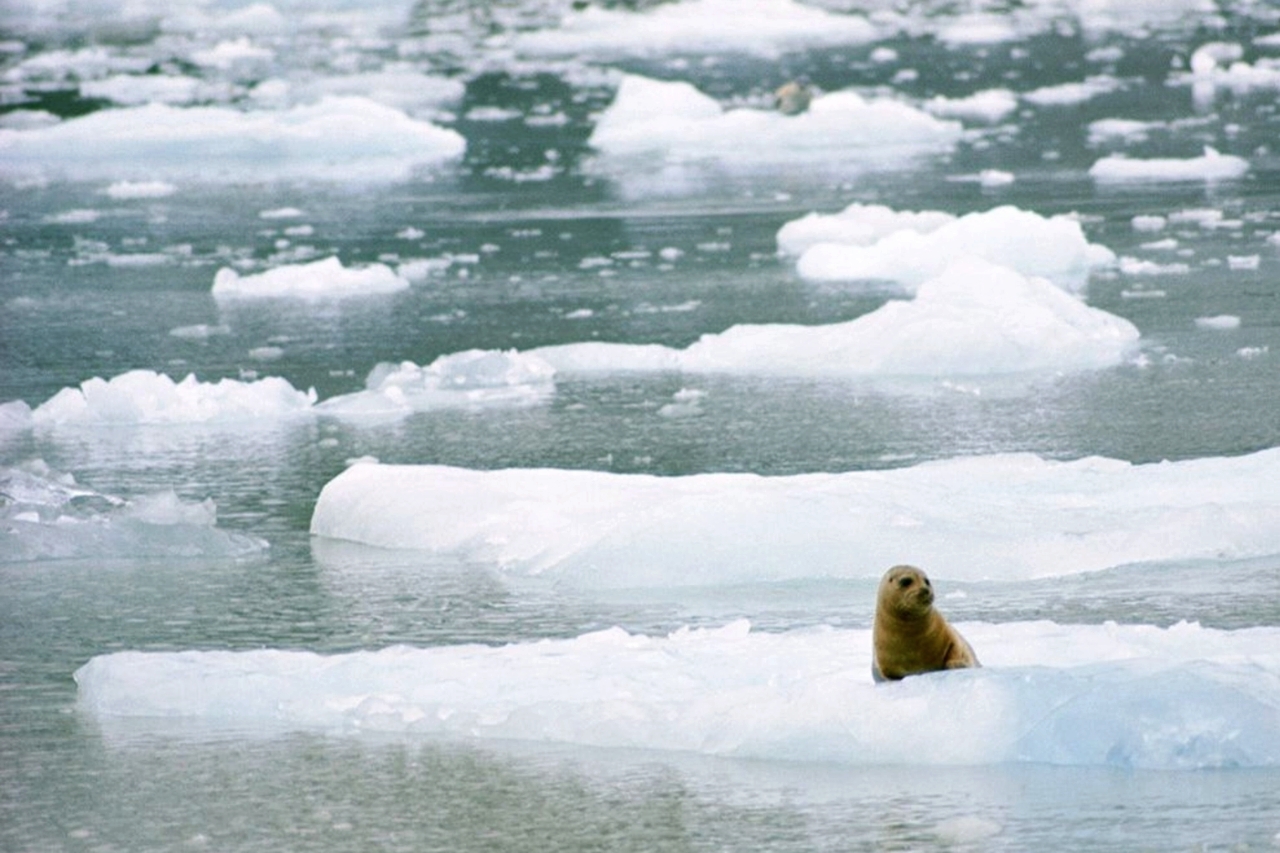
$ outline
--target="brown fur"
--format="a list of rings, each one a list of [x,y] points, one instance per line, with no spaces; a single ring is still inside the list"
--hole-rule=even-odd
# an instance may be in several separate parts
[[[911,675],[948,669],[980,666],[972,648],[933,606],[934,597],[930,581],[923,571],[911,566],[899,565],[888,570],[880,582],[873,632],[873,675],[876,681],[898,680]]]

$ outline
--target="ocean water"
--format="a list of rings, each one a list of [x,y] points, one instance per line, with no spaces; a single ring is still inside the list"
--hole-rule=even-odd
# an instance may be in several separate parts
[[[1280,12],[1266,3],[1203,0],[992,4],[685,0],[670,3],[454,2],[92,3],[4,2],[0,36],[0,846],[7,850],[972,850],[1271,849],[1280,843],[1280,160]],[[919,562],[936,582],[940,606],[974,644],[985,668],[873,687],[868,642],[877,579],[892,562]],[[808,113],[779,115],[771,93],[798,78],[816,92]]]

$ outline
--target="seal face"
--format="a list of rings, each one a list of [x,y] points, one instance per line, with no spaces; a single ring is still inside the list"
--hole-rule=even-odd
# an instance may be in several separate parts
[[[934,594],[931,583],[924,572],[914,566],[901,565],[888,569],[879,586],[873,632],[873,676],[876,681],[897,680],[912,675],[939,670],[980,666],[972,648],[933,606]]]

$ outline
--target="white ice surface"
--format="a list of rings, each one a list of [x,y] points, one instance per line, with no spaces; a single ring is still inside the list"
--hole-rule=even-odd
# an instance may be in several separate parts
[[[558,27],[520,34],[511,43],[520,54],[537,55],[610,57],[627,56],[660,56],[676,53],[748,53],[771,58],[789,50],[869,43],[878,36],[878,30],[861,16],[829,12],[794,0],[688,0],[658,5],[642,12],[605,9],[593,4],[580,11],[566,13]]]
[[[160,424],[189,424],[272,421],[309,411],[316,400],[315,390],[299,391],[283,378],[269,377],[251,382],[223,379],[215,383],[201,382],[193,374],[178,382],[166,375],[146,370],[133,370],[106,380],[95,377],[73,387],[65,388],[32,411],[31,422],[37,426]]]
[[[717,101],[684,82],[665,82],[634,75],[625,75],[612,104],[602,113],[588,143],[606,157],[628,159],[657,157],[668,163],[712,161],[730,168],[853,159],[871,164],[895,163],[919,154],[951,150],[960,138],[962,128],[958,122],[941,120],[908,104],[888,99],[867,99],[849,90],[817,96],[806,112],[790,117],[774,110],[747,108],[724,109]]]
[[[218,299],[288,298],[324,300],[395,293],[410,288],[410,283],[386,265],[376,264],[355,268],[344,267],[338,258],[332,257],[320,261],[277,267],[258,274],[242,276],[231,268],[224,267],[216,273],[212,289],[213,296]]]
[[[1280,449],[1245,456],[1142,465],[1100,458],[1058,463],[1022,453],[957,459],[892,470],[768,477],[746,474],[709,474],[669,477],[535,469],[484,471],[435,466],[354,465],[327,484],[321,492],[310,524],[313,535],[387,548],[428,550],[491,562],[515,574],[542,574],[587,586],[616,588],[718,584],[817,577],[869,578],[902,561],[920,565],[936,577],[967,580],[1033,578],[1074,574],[1145,561],[1280,555]]]
[[[871,683],[869,631],[817,628],[762,634],[742,620],[717,629],[679,630],[667,636],[636,635],[617,628],[571,638],[501,646],[397,647],[329,656],[299,651],[122,652],[94,658],[75,673],[81,710],[98,717],[180,718],[209,725],[518,740],[690,752],[752,759],[853,764],[955,765],[1021,762],[1154,768],[1274,767],[1280,765],[1280,628],[1218,631],[1184,623],[1165,630],[1146,626],[1066,626],[1045,622],[957,625],[977,650],[986,668],[921,676],[882,686]]]
[[[472,408],[494,406],[531,405],[547,401],[554,393],[554,368],[536,355],[496,351],[470,350],[440,357],[424,368],[410,362],[378,365],[366,379],[366,390],[328,399],[316,406],[317,413],[349,418],[396,418],[416,412],[445,408]]]
[[[1204,181],[1231,180],[1243,177],[1249,170],[1249,161],[1236,155],[1225,155],[1206,145],[1202,156],[1190,158],[1160,158],[1144,159],[1113,155],[1099,160],[1090,168],[1089,173],[1097,182],[1112,183],[1158,181]]]
[[[835,215],[811,214],[782,226],[777,239],[783,253],[798,254],[797,272],[806,279],[821,281],[879,280],[896,282],[909,290],[940,274],[957,259],[974,257],[1007,267],[1026,275],[1046,278],[1067,291],[1084,291],[1091,271],[1114,262],[1116,256],[1106,247],[1088,242],[1078,221],[1064,216],[1047,217],[1009,205],[956,217],[941,212],[895,213],[883,207],[854,205]]]
[[[531,351],[564,373],[668,370],[699,373],[880,378],[884,379],[1011,375],[1102,368],[1120,364],[1135,351],[1140,333],[1129,321],[1087,305],[1041,278],[1028,278],[1012,270],[965,256],[921,285],[912,300],[891,300],[877,310],[847,322],[818,326],[776,324],[735,326],[721,333],[704,335],[684,350],[655,345],[588,342],[544,347]]]
[[[181,108],[162,104],[103,110],[51,126],[25,130],[0,129],[0,178],[17,179],[60,177],[83,180],[180,180],[203,183],[260,181],[264,174],[278,180],[312,180],[341,183],[396,181],[408,177],[415,168],[437,165],[462,157],[466,142],[460,135],[364,97],[326,97],[316,103],[280,110],[245,111],[217,106]]]

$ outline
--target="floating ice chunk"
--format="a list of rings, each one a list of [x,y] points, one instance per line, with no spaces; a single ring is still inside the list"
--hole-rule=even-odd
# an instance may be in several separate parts
[[[1121,88],[1121,82],[1114,77],[1102,75],[1088,78],[1082,82],[1067,83],[1044,87],[1024,93],[1022,97],[1029,102],[1038,106],[1058,106],[1078,104],[1104,94],[1108,94]]]
[[[360,268],[346,268],[335,256],[327,259],[311,263],[278,267],[259,274],[244,276],[227,267],[220,269],[215,276],[211,294],[218,299],[275,298],[329,299],[390,294],[404,290],[410,286],[407,280],[382,263]]]
[[[120,181],[111,184],[104,192],[110,198],[118,200],[148,199],[163,198],[170,196],[177,192],[177,186],[164,181],[146,181],[138,182]]]
[[[256,538],[216,528],[216,507],[212,500],[186,502],[170,490],[128,501],[78,486],[72,477],[54,472],[40,461],[20,468],[0,468],[0,562],[88,558],[241,558],[259,554],[268,544]]]
[[[1123,119],[1110,118],[1097,120],[1090,123],[1088,127],[1088,143],[1092,146],[1097,146],[1117,139],[1126,142],[1135,142],[1144,141],[1153,129],[1164,126],[1164,123]]]
[[[544,402],[554,394],[554,368],[539,356],[525,353],[472,350],[441,357],[425,368],[409,362],[378,365],[367,378],[365,391],[330,398],[316,407],[318,413],[351,418],[369,418],[400,417],[414,412],[446,408],[465,408],[501,405],[532,405]]]
[[[924,104],[926,110],[935,115],[951,118],[972,119],[993,123],[1000,121],[1017,109],[1017,97],[1008,89],[990,89],[962,98],[952,99],[937,95]]]
[[[1146,232],[1155,232],[1163,230],[1167,224],[1167,220],[1164,216],[1156,215],[1137,215],[1132,218],[1131,223],[1132,227],[1135,231]]]
[[[441,106],[459,101],[465,93],[465,84],[459,80],[425,74],[406,63],[394,63],[375,71],[332,77],[324,77],[291,87],[291,96],[300,101],[314,100],[326,96],[360,96],[402,110],[410,110]]]
[[[441,164],[461,157],[466,141],[456,132],[411,118],[398,110],[361,97],[327,97],[316,103],[285,110],[242,111],[223,107],[181,108],[160,104],[100,111],[49,127],[26,130],[0,129],[0,176],[5,178],[60,177],[75,179],[182,180],[201,183],[261,181],[265,174],[279,180],[314,180],[343,183],[396,181],[408,177],[415,168]]]
[[[937,274],[958,258],[973,256],[1017,270],[1025,275],[1041,276],[1070,291],[1084,291],[1090,271],[1114,262],[1114,255],[1105,247],[1088,242],[1077,220],[1061,216],[1048,218],[1009,205],[987,211],[971,213],[922,232],[916,225],[889,232],[872,244],[821,243],[808,247],[798,260],[797,271],[804,278],[823,281],[874,280],[894,281],[911,290]]]
[[[190,57],[196,64],[226,70],[238,65],[267,63],[276,57],[274,51],[268,48],[254,45],[248,37],[241,37],[236,39],[220,42],[211,48],[193,52]]]
[[[1097,182],[1107,183],[1158,181],[1210,181],[1239,179],[1249,170],[1249,164],[1246,159],[1233,155],[1224,155],[1207,145],[1202,156],[1187,159],[1167,158],[1141,159],[1115,155],[1101,159],[1090,168],[1089,173]]]
[[[968,13],[949,20],[938,29],[936,36],[942,43],[953,46],[987,45],[1017,40],[1020,36],[1017,30],[1012,24],[1010,16],[981,13]]]
[[[661,4],[641,13],[605,9],[595,5],[565,15],[558,27],[520,34],[511,41],[514,48],[524,54],[573,56],[660,56],[676,53],[747,53],[770,57],[792,50],[867,43],[877,38],[880,32],[863,17],[828,12],[793,0],[759,0],[746,4],[733,0],[690,0],[686,2]]]
[[[1181,262],[1163,263],[1126,256],[1119,258],[1118,267],[1119,271],[1125,275],[1132,276],[1181,275],[1190,273],[1190,265]]]
[[[1014,174],[1007,171],[995,169],[983,169],[978,176],[978,181],[980,185],[986,188],[992,188],[1006,186],[1013,183],[1016,179]]]
[[[1228,269],[1235,271],[1242,271],[1255,270],[1259,268],[1261,260],[1260,255],[1248,255],[1244,256],[1228,255]]]
[[[776,633],[753,631],[745,620],[714,629],[682,629],[665,636],[645,636],[614,628],[570,638],[499,646],[397,647],[332,655],[285,650],[152,652],[123,652],[95,657],[75,673],[80,709],[97,717],[180,718],[210,726],[223,725],[567,743],[586,746],[679,751],[762,760],[916,765],[1042,763],[1173,769],[1280,766],[1280,658],[1274,653],[1280,629],[1217,631],[1184,624],[1165,630],[1138,626],[1064,626],[1043,622],[960,626],[983,656],[986,667],[917,677],[877,686],[870,679],[870,631],[818,628]],[[970,819],[940,826],[937,832],[951,842],[978,841],[1000,831],[994,822]]]
[[[829,215],[812,213],[784,224],[777,234],[778,249],[783,255],[800,256],[808,249],[820,243],[834,243],[861,246],[870,245],[898,231],[914,231],[924,234],[932,232],[956,219],[954,215],[938,211],[897,211],[883,205],[869,205],[854,203],[838,213]]]
[[[775,165],[853,156],[871,163],[890,163],[925,153],[951,150],[961,136],[961,127],[957,122],[943,121],[904,103],[885,99],[868,100],[849,90],[815,97],[807,111],[793,117],[771,110],[740,108],[725,111],[717,102],[684,82],[664,82],[629,74],[623,79],[613,103],[600,117],[588,142],[603,155],[614,158],[661,157],[670,163],[710,160],[732,166]],[[752,139],[752,145],[742,145],[744,139]]]
[[[161,103],[175,105],[190,104],[196,102],[207,88],[200,80],[192,77],[148,74],[115,75],[101,80],[86,81],[80,84],[81,97],[105,99],[121,105],[136,106],[151,103]]]
[[[1225,42],[1210,42],[1198,48],[1193,54],[1190,61],[1190,73],[1175,77],[1176,82],[1189,83],[1198,88],[1203,86],[1228,88],[1238,92],[1245,92],[1260,88],[1280,88],[1280,59],[1263,58],[1252,64],[1241,61],[1244,55],[1244,49],[1240,44]]]
[[[670,477],[548,470],[482,471],[433,466],[362,466],[342,473],[323,488],[310,524],[313,535],[382,547],[429,550],[489,561],[514,573],[544,574],[594,588],[729,584],[819,577],[873,578],[907,554],[939,577],[958,579],[1016,579],[1077,574],[1145,561],[1261,556],[1280,553],[1280,449],[1243,456],[1146,465],[1096,458],[1063,463],[1017,454],[939,461],[896,470],[769,477],[741,473]]]
[[[532,351],[563,372],[677,370],[686,372],[798,376],[878,377],[882,378],[993,375],[1101,368],[1121,363],[1135,349],[1139,334],[1129,321],[1090,307],[1042,279],[1025,277],[1016,272],[975,258],[963,258],[920,287],[914,301],[892,301],[873,312],[848,322],[822,326],[778,325],[738,325],[718,334],[707,334],[683,351],[659,346],[593,342],[546,347]]]
[[[32,422],[38,426],[59,427],[71,425],[174,424],[270,421],[309,411],[316,400],[315,391],[301,392],[280,377],[269,377],[253,382],[223,379],[215,383],[200,382],[191,374],[178,383],[166,375],[146,370],[134,370],[106,380],[95,378],[85,381],[77,388],[64,388],[32,412]]]
[[[1216,316],[1197,317],[1194,322],[1197,328],[1212,330],[1231,330],[1238,329],[1241,324],[1241,318],[1234,315],[1216,315]]]

